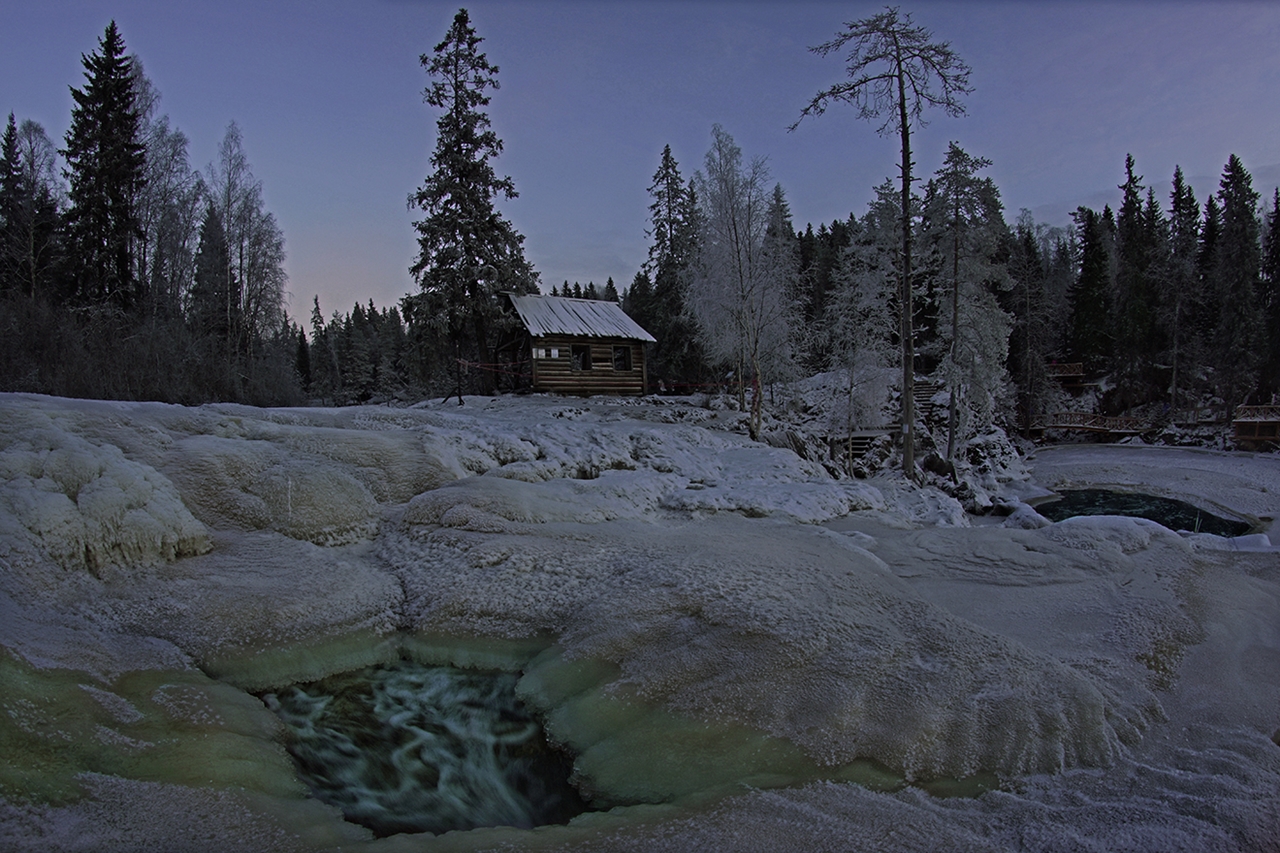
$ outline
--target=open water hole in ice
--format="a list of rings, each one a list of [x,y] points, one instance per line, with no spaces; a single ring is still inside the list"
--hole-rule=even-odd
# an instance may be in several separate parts
[[[524,709],[515,694],[517,673],[468,670],[403,661],[391,665],[370,667],[261,695],[263,700],[284,722],[290,733],[288,748],[303,779],[318,799],[340,808],[348,820],[368,827],[379,837],[408,832],[443,832],[491,826],[529,827],[564,823],[587,808],[568,780],[573,760],[549,745],[539,723]]]
[[[1035,508],[1041,515],[1055,522],[1076,516],[1115,515],[1144,518],[1154,521],[1172,530],[1184,530],[1230,537],[1245,535],[1252,529],[1250,523],[1219,517],[1184,501],[1145,494],[1099,489],[1063,490],[1059,499],[1038,504]]]

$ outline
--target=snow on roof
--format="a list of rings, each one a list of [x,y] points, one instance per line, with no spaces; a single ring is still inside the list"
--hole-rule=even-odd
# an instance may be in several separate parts
[[[508,294],[515,310],[533,337],[541,337],[554,334],[595,337],[611,337],[656,342],[655,338],[624,313],[617,303],[610,301],[535,295],[523,296]]]

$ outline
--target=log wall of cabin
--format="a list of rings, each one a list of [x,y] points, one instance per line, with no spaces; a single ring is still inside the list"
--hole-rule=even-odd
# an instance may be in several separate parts
[[[567,336],[548,336],[532,339],[532,390],[582,396],[597,394],[641,395],[645,392],[646,379],[645,350],[643,342],[616,338],[587,338]],[[571,353],[574,345],[591,347],[591,370],[576,370],[572,368]],[[616,345],[630,347],[632,369],[627,371],[614,370],[613,349]],[[558,358],[538,358],[536,353],[540,350],[558,349]]]

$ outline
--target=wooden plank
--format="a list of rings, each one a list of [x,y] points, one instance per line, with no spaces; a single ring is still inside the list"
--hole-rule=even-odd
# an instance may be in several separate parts
[[[622,338],[583,338],[561,335],[548,335],[531,341],[534,351],[558,351],[555,358],[535,358],[533,390],[576,395],[609,394],[639,395],[644,393],[646,372],[644,347],[642,343]],[[588,370],[573,369],[572,351],[575,346],[589,346],[591,366]],[[631,370],[614,370],[614,347],[626,347],[630,352]]]

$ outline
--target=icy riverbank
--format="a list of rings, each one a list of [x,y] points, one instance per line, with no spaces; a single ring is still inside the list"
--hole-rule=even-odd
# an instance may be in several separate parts
[[[891,480],[834,481],[821,466],[734,433],[732,414],[697,408],[546,398],[468,399],[468,406],[281,410],[88,402],[3,394],[0,408],[0,672],[6,685],[0,722],[0,846],[21,850],[481,849],[507,843],[518,849],[1269,850],[1280,832],[1280,554],[1204,548],[1151,522],[1079,518],[1033,530],[968,525],[955,500]],[[550,735],[575,749],[582,788],[619,811],[584,815],[565,827],[376,839],[307,796],[284,751],[278,722],[247,690],[275,688],[400,657],[526,671],[517,690],[544,715]],[[1142,486],[1264,518],[1275,514],[1280,470],[1274,456],[1083,446],[1039,451],[1032,463],[1037,484]],[[929,795],[973,777],[997,780],[997,789],[971,800]]]

